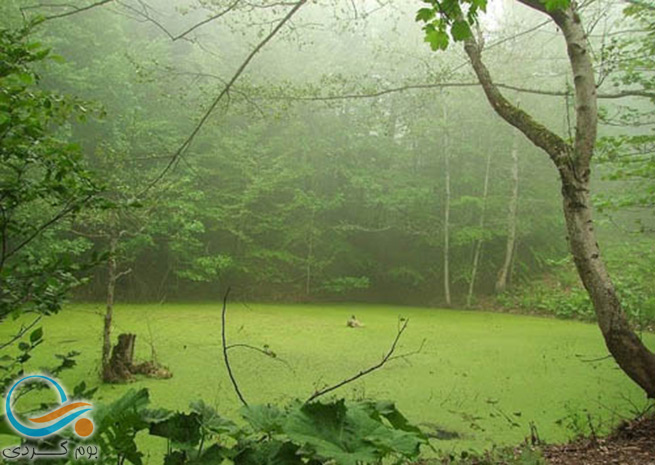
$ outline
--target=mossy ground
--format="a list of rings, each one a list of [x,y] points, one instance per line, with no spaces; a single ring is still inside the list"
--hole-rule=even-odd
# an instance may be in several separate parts
[[[590,362],[607,354],[597,326],[572,321],[482,312],[356,304],[323,305],[230,303],[227,332],[230,343],[243,343],[261,347],[266,344],[277,356],[276,360],[249,349],[232,349],[230,362],[249,403],[283,402],[294,397],[305,398],[316,389],[336,382],[379,361],[395,337],[401,315],[411,321],[397,349],[397,355],[423,349],[409,358],[396,359],[372,374],[336,392],[338,396],[393,399],[410,420],[432,432],[445,431],[458,434],[458,439],[434,440],[434,447],[444,450],[481,449],[492,444],[515,444],[527,436],[533,421],[541,438],[550,442],[565,441],[592,421],[598,430],[608,429],[634,409],[647,404],[641,392],[619,371],[610,359]],[[131,332],[137,333],[137,359],[150,359],[152,342],[160,362],[169,367],[175,376],[168,380],[140,379],[127,385],[102,385],[94,402],[108,402],[134,387],[149,387],[154,405],[171,409],[186,409],[191,400],[201,398],[227,415],[234,416],[239,405],[226,374],[221,352],[220,331],[220,304],[117,305],[114,333]],[[62,380],[69,389],[82,379],[92,385],[99,383],[98,369],[104,307],[100,304],[75,304],[43,322],[46,343],[36,349],[29,370],[54,363],[53,354],[75,350],[81,352],[77,367],[62,374]],[[356,329],[346,328],[346,321],[353,313],[366,327]],[[155,455],[163,445],[150,437],[143,445]],[[9,335],[12,323],[0,327],[1,335]],[[645,335],[648,345],[655,347],[655,336]]]

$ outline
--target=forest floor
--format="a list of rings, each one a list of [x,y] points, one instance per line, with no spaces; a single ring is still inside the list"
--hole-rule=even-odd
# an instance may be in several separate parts
[[[567,444],[555,445],[550,445],[544,448],[543,455],[550,465],[558,465],[655,465],[655,415],[623,423],[610,435],[601,439],[595,437],[580,439]]]
[[[650,414],[634,420],[621,422],[609,435],[580,437],[565,443],[530,446],[528,437],[521,445],[511,448],[490,449],[482,453],[463,458],[455,456],[418,461],[416,465],[655,465],[655,415]]]

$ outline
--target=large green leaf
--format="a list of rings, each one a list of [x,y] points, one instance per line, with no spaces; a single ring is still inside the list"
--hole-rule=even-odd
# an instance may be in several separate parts
[[[217,444],[213,444],[212,446],[203,451],[199,457],[192,458],[189,462],[190,465],[212,465],[221,464],[225,456],[225,449]]]
[[[198,444],[201,438],[200,426],[201,424],[200,417],[197,413],[193,412],[189,414],[181,413],[176,413],[166,420],[156,423],[151,424],[150,429],[150,434],[156,436],[164,437],[170,440],[174,443],[194,446]]]
[[[362,463],[375,463],[388,454],[398,454],[408,457],[416,457],[423,439],[417,433],[398,430],[383,423],[378,415],[371,408],[371,403],[346,405],[344,399],[334,402],[325,404],[318,402],[304,405],[289,412],[284,425],[284,432],[301,447],[301,453],[310,459],[325,460],[334,460],[341,465],[356,465]]]
[[[333,403],[325,404],[318,402],[305,405],[289,414],[284,425],[285,433],[295,442],[302,447],[303,453],[313,458],[324,460],[332,459],[341,465],[356,465],[361,462],[368,463],[378,460],[380,455],[376,446],[362,439],[363,436],[368,435],[371,431],[370,425],[361,424],[348,417],[345,402],[341,400]]]
[[[282,432],[283,414],[277,406],[273,405],[257,405],[245,407],[241,410],[242,417],[252,426],[255,431],[268,434],[270,435]]]
[[[137,391],[131,390],[109,405],[100,405],[94,408],[93,418],[97,428],[95,432],[100,433],[108,428],[120,424],[122,431],[131,428],[138,430],[148,427],[147,423],[142,417],[142,412],[149,402],[149,394],[148,389],[144,388]]]
[[[149,423],[144,419],[145,406],[149,403],[149,394],[147,388],[136,391],[131,390],[109,405],[100,405],[95,407],[93,417],[96,427],[94,438],[103,452],[109,457],[123,456],[132,464],[141,465],[143,453],[139,452],[134,439],[137,432],[147,428]]]
[[[274,440],[263,442],[254,442],[237,454],[234,460],[234,465],[302,465],[304,463],[301,457],[298,453],[299,447],[291,442],[283,442]]]
[[[416,433],[425,438],[422,431],[417,427],[411,424],[403,414],[398,410],[393,402],[389,401],[364,401],[357,404],[369,411],[369,414],[375,418],[376,415],[384,417],[394,428],[399,430]]]
[[[219,415],[217,411],[200,400],[190,404],[192,411],[197,413],[200,417],[201,427],[212,433],[219,434],[235,434],[239,429],[234,422]]]

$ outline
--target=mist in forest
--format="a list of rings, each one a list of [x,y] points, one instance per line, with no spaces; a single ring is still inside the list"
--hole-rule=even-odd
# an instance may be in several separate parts
[[[391,2],[317,2],[304,6],[297,16],[257,53],[211,112],[207,111],[248,56],[288,9],[272,4],[161,2],[119,2],[45,23],[35,34],[64,60],[42,64],[41,80],[48,88],[89,101],[86,121],[64,127],[104,184],[104,196],[120,204],[120,210],[108,215],[90,212],[74,219],[75,242],[84,241],[84,252],[108,249],[112,234],[120,233],[118,269],[132,271],[116,283],[120,299],[154,301],[215,297],[228,284],[250,298],[294,300],[357,300],[444,305],[444,258],[447,254],[450,299],[460,305],[493,295],[500,272],[508,284],[520,284],[548,270],[549,262],[565,260],[567,252],[556,173],[545,155],[493,113],[458,46],[437,54],[429,49],[415,20],[415,4]],[[508,85],[507,96],[566,138],[571,132],[571,77],[566,65],[566,51],[555,27],[524,7],[500,1],[483,20],[486,55],[497,82]],[[84,299],[103,299],[108,272],[100,266],[78,296]],[[620,28],[621,12],[594,6],[600,29]],[[20,23],[19,3],[5,3],[5,17]],[[39,9],[42,14],[63,13],[64,9]]]
[[[235,315],[240,331],[250,322],[280,323],[268,319],[270,313],[289,312],[291,324],[303,324],[294,336],[268,336],[289,345],[288,359],[310,367],[294,340],[307,327],[316,335],[326,330],[306,316],[305,303],[315,316],[352,334],[369,334],[365,350],[380,337],[375,321],[389,323],[383,310],[377,315],[375,304],[418,312],[416,318],[436,318],[442,309],[473,318],[498,318],[488,328],[509,328],[500,345],[512,343],[511,323],[501,326],[504,317],[464,310],[507,312],[598,322],[581,342],[559,341],[553,350],[566,347],[567,364],[572,356],[595,362],[613,356],[623,375],[612,387],[623,393],[624,383],[655,397],[651,336],[641,337],[655,328],[655,8],[650,0],[569,2],[568,0],[87,0],[81,3],[5,0],[0,4],[0,321],[37,313],[2,349],[16,343],[40,324],[41,317],[89,306],[97,313],[97,340],[103,340],[88,366],[99,366],[104,382],[132,377],[109,370],[114,349],[134,354],[134,337],[115,340],[123,326],[140,330],[139,341],[148,338],[152,364],[163,379],[175,378],[177,356],[196,342],[173,339],[170,370],[159,365],[155,341],[170,313],[194,321],[187,304],[227,301],[227,292],[243,307],[259,302],[266,310],[250,319]],[[485,397],[455,383],[398,400],[413,418],[423,419],[420,404],[441,395],[459,407],[472,398],[476,413],[487,408],[497,424],[493,428],[526,428],[533,412],[528,398],[519,408],[508,405],[516,395],[501,388]],[[163,313],[130,321],[131,309],[115,319],[114,307],[159,305]],[[548,423],[574,424],[568,399],[555,407]],[[447,411],[454,428],[465,424],[481,435],[472,412]],[[458,340],[458,323],[430,321],[421,331],[433,331],[441,323],[449,343]],[[266,340],[234,344],[255,349],[271,359],[278,357]],[[12,369],[24,371],[25,357],[43,338],[43,331],[23,350]],[[423,350],[437,335],[418,331],[411,340]],[[597,373],[599,393],[605,379],[618,374],[605,364]],[[452,376],[468,377],[467,362],[453,363]],[[397,379],[373,386],[372,392],[393,392]],[[389,359],[410,318],[394,320],[399,329]],[[293,382],[323,395],[308,379]],[[414,376],[427,376],[419,360]],[[552,367],[543,355],[543,377]],[[507,380],[521,369],[509,366]]]

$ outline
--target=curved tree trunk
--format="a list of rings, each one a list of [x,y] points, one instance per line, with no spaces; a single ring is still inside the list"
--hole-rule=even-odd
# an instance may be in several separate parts
[[[568,242],[579,275],[593,303],[598,323],[609,351],[623,371],[644,390],[649,398],[655,398],[655,356],[643,343],[631,327],[623,310],[614,286],[602,261],[593,226],[589,187],[590,181],[590,164],[596,142],[597,124],[597,101],[595,77],[585,34],[575,0],[568,8],[548,12],[541,0],[517,0],[522,3],[551,17],[563,33],[566,43],[574,82],[576,111],[576,131],[573,146],[506,99],[492,81],[488,70],[482,61],[481,50],[474,38],[466,39],[465,50],[490,104],[501,117],[521,131],[533,143],[548,153],[559,172],[562,185],[563,208],[568,235]]]
[[[593,303],[598,323],[609,351],[623,371],[644,390],[649,398],[655,398],[655,355],[647,349],[630,325],[623,310],[614,285],[610,278],[600,254],[600,250],[595,236],[590,199],[588,178],[581,180],[576,179],[572,172],[566,169],[561,169],[563,206],[567,229],[569,246],[579,275]]]

